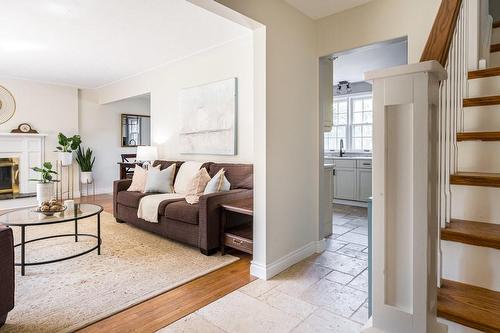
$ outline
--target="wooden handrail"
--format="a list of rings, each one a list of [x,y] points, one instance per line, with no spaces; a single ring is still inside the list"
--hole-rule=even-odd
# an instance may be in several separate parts
[[[421,58],[421,62],[432,60],[436,60],[444,67],[446,64],[452,40],[461,6],[462,0],[443,0],[441,4],[428,39]]]

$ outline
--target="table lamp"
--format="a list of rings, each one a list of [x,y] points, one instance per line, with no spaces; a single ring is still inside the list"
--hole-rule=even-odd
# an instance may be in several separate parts
[[[151,166],[153,161],[154,161],[158,158],[158,154],[157,147],[153,146],[139,146],[137,147],[137,151],[136,160],[142,162],[143,162],[143,166],[147,169]]]

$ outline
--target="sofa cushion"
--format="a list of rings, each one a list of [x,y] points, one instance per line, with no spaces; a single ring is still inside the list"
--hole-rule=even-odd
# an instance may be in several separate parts
[[[212,177],[218,173],[221,169],[225,169],[225,176],[231,185],[231,189],[253,189],[253,164],[241,164],[219,163],[215,163],[210,166],[209,174]]]
[[[137,208],[139,207],[139,203],[142,198],[150,194],[150,193],[135,192],[129,191],[121,191],[117,193],[117,203],[125,206],[133,208]]]
[[[165,216],[169,219],[197,225],[199,222],[199,204],[190,204],[183,200],[182,201],[174,202],[167,205],[165,209]]]

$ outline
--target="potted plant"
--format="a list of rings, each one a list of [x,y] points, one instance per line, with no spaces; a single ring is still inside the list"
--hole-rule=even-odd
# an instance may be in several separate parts
[[[85,151],[80,145],[76,153],[76,160],[80,168],[81,172],[81,183],[88,184],[93,183],[93,178],[92,169],[95,161],[95,157],[93,157],[93,151],[88,147]]]
[[[40,205],[42,202],[51,200],[53,195],[53,183],[59,181],[53,179],[53,175],[57,175],[57,172],[52,170],[52,163],[48,162],[44,162],[42,167],[35,167],[31,169],[40,174],[40,179],[30,179],[30,181],[35,181],[37,182],[36,186],[37,200]]]
[[[66,137],[64,134],[60,133],[58,135],[58,142],[60,146],[56,147],[59,154],[59,159],[64,166],[68,166],[72,164],[72,152],[77,149],[80,145],[81,139],[79,135],[75,135],[72,137]]]

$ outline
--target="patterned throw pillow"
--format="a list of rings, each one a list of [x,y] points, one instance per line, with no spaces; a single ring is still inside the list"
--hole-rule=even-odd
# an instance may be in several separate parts
[[[207,168],[202,168],[196,173],[188,187],[186,195],[186,200],[189,204],[193,204],[198,203],[201,195],[203,195],[205,188],[210,180],[210,177],[206,169]]]

